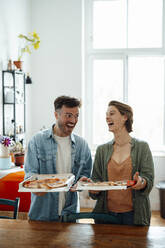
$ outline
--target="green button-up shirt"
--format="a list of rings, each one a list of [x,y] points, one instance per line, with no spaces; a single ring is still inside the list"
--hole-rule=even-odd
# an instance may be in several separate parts
[[[132,179],[135,172],[139,172],[140,176],[146,179],[147,183],[145,189],[139,190],[132,190],[133,198],[134,222],[135,225],[149,225],[150,223],[151,213],[149,195],[152,189],[154,181],[154,165],[152,155],[149,146],[146,142],[133,138],[131,140],[131,147],[132,171]],[[108,181],[108,176],[107,165],[111,157],[113,152],[113,148],[114,140],[98,147],[96,153],[95,158],[92,175],[92,181]],[[102,191],[98,194],[89,194],[93,199],[97,200],[96,205],[93,212],[100,213],[108,213],[107,200],[107,191]]]

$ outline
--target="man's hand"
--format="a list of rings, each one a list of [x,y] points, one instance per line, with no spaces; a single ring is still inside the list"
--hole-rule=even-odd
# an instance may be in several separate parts
[[[98,190],[89,190],[89,193],[94,194],[99,194],[100,191]]]
[[[89,193],[96,194],[97,194],[101,191],[97,190],[89,190]],[[88,182],[91,182],[92,184],[93,181],[89,178]]]
[[[92,180],[91,179],[84,176],[80,178],[79,181],[81,181],[92,182]]]
[[[93,182],[92,179],[86,177],[82,177],[82,179],[81,177],[79,181],[84,181],[93,183],[91,182]],[[94,190],[89,190],[90,193],[95,194],[97,194],[101,191],[96,190],[98,191]]]
[[[91,180],[91,179],[84,176],[80,178],[79,181],[83,181],[90,182]],[[77,183],[73,185],[70,189],[71,192],[76,192],[77,187]]]
[[[131,187],[136,190],[140,190],[144,188],[145,188],[147,183],[145,179],[140,176],[139,177],[139,172],[137,172],[133,175],[135,176],[132,178],[138,182],[133,186]]]

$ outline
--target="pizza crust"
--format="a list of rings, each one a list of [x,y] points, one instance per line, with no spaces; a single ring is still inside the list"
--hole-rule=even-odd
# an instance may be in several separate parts
[[[47,189],[52,189],[62,187],[68,186],[67,185],[66,183],[67,179],[51,178],[46,178],[46,179],[30,180],[28,180],[23,183],[23,187],[27,188],[36,189],[42,189],[40,188]]]

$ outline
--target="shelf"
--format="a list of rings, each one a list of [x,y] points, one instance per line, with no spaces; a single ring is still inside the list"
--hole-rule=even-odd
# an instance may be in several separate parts
[[[4,89],[5,88],[13,89],[15,87],[13,86],[8,86],[4,85]]]
[[[14,105],[14,101],[13,103],[4,102],[4,104],[10,105]]]
[[[3,71],[2,72],[2,83],[3,105],[3,135],[9,136],[13,138],[16,141],[24,141],[25,137],[25,106],[26,102],[25,95],[25,73],[22,71],[13,70],[11,71],[5,70]],[[16,133],[20,131],[24,131],[20,133]]]
[[[19,70],[3,70],[4,73],[17,74],[24,74],[24,72]]]

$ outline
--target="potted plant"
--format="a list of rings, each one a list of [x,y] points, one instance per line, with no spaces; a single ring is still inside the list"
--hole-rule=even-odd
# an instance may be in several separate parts
[[[20,51],[20,56],[19,54],[18,60],[13,62],[15,66],[19,69],[22,69],[22,62],[21,60],[24,54],[24,53],[28,52],[27,53],[31,54],[32,50],[33,49],[37,50],[39,47],[40,43],[40,39],[37,33],[35,31],[30,33],[29,33],[26,35],[21,34],[17,37],[21,39],[22,39],[23,43],[23,46]]]
[[[14,155],[15,164],[16,166],[20,166],[24,164],[24,161],[25,151],[21,142],[16,142],[13,147],[12,150],[12,151]]]

